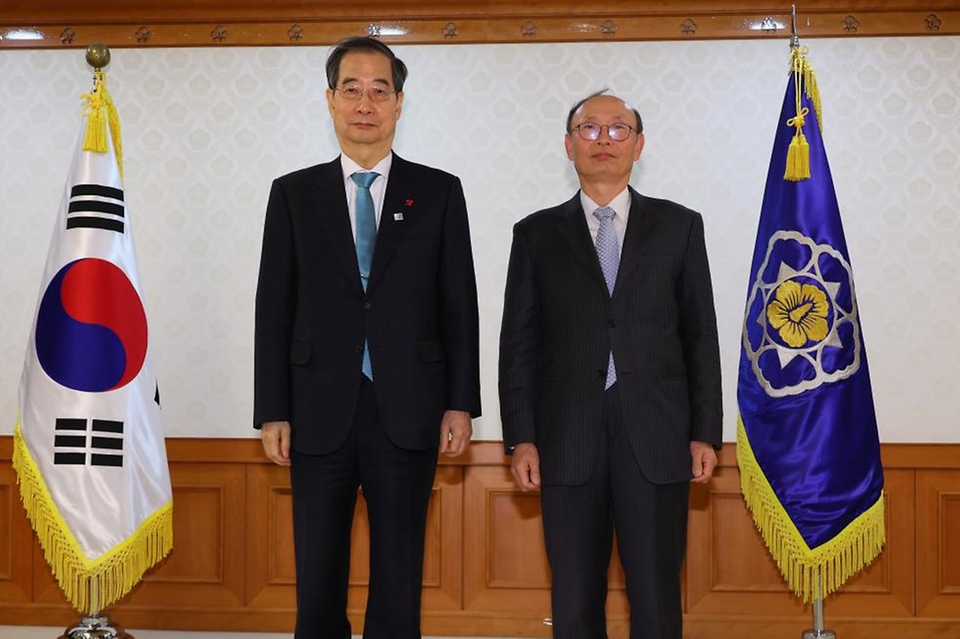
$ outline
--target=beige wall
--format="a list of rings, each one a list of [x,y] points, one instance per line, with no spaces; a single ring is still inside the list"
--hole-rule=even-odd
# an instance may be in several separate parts
[[[733,441],[736,421],[735,388],[741,318],[759,208],[786,78],[786,41],[724,41],[549,43],[397,46],[412,70],[396,147],[403,156],[460,174],[468,199],[481,299],[483,416],[475,426],[478,439],[500,439],[496,389],[496,351],[511,224],[528,213],[571,196],[577,185],[562,149],[562,123],[569,104],[605,84],[636,103],[646,119],[647,143],[632,183],[644,193],[677,200],[704,213],[722,340],[727,441]],[[322,96],[322,69],[327,47],[115,49],[107,77],[123,123],[127,196],[133,221],[169,436],[251,437],[253,299],[265,200],[273,176],[333,157],[337,151]],[[960,442],[954,361],[960,353],[960,269],[955,261],[960,249],[960,36],[931,38],[819,39],[806,42],[821,85],[825,115],[825,137],[854,268],[883,441]],[[5,50],[0,50],[0,306],[0,434],[10,434],[17,414],[17,385],[53,221],[80,123],[78,95],[91,87],[81,50]]]

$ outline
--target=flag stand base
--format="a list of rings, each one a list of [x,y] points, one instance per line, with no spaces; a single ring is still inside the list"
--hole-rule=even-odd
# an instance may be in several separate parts
[[[82,617],[79,622],[75,625],[68,627],[63,634],[57,639],[134,639],[133,636],[125,632],[120,626],[110,623],[107,616],[92,616]]]
[[[836,634],[830,630],[823,630],[807,629],[802,634],[801,639],[836,639]]]

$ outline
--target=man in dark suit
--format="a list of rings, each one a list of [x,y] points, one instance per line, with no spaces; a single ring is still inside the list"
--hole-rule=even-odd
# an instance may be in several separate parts
[[[640,195],[627,185],[644,143],[640,114],[604,90],[581,101],[569,112],[565,146],[579,176],[581,191],[564,204],[535,213],[516,224],[507,277],[500,346],[500,401],[505,444],[513,456],[512,471],[522,490],[540,489],[546,549],[552,572],[553,631],[557,639],[606,638],[605,603],[614,529],[626,578],[633,639],[680,639],[682,621],[680,575],[685,549],[689,481],[707,482],[716,464],[722,429],[719,351],[713,297],[700,215],[677,204]]]
[[[419,639],[420,600],[426,515],[439,452],[453,457],[464,451],[472,434],[471,417],[480,416],[478,304],[465,201],[459,180],[448,173],[406,161],[391,152],[395,127],[401,113],[406,67],[385,44],[370,38],[350,38],[338,44],[327,60],[327,103],[342,153],[336,160],[279,177],[273,184],[266,215],[256,306],[254,418],[267,456],[278,464],[290,466],[297,579],[297,638],[302,639],[349,639],[352,630],[346,614],[351,528],[358,489],[362,486],[370,519],[370,578],[363,636],[367,639]]]

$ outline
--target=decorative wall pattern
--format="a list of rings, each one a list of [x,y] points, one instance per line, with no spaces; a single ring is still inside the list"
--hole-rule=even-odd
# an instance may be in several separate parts
[[[786,79],[786,40],[474,45],[406,45],[396,47],[411,69],[396,146],[403,157],[444,168],[462,177],[470,212],[482,310],[483,417],[475,427],[478,439],[500,439],[496,390],[496,356],[503,286],[513,223],[528,213],[571,197],[578,184],[563,151],[563,121],[574,101],[605,85],[634,102],[644,116],[647,142],[632,183],[644,193],[676,200],[704,213],[722,341],[727,441],[735,438],[735,389],[740,323],[760,202]],[[115,49],[107,77],[123,123],[127,194],[134,227],[169,436],[251,437],[253,305],[264,207],[273,176],[333,157],[337,152],[323,95],[323,66],[328,47]],[[825,138],[850,246],[883,441],[960,441],[955,421],[960,409],[953,368],[960,351],[960,273],[956,258],[960,251],[960,37],[808,40],[824,100]],[[17,386],[47,248],[80,120],[78,96],[92,85],[82,50],[7,50],[0,51],[0,302],[0,434],[11,433],[17,414]]]

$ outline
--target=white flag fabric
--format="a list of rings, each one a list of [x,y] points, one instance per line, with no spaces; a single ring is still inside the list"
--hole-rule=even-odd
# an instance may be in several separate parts
[[[112,112],[113,135],[106,125],[112,106],[98,71],[96,89],[87,99],[87,120],[99,133],[102,152],[86,150],[82,131],[78,141],[50,245],[20,385],[20,416],[14,434],[14,458],[22,499],[54,575],[68,600],[82,613],[95,613],[125,595],[172,547],[172,495],[162,427],[159,389],[152,365],[148,330],[119,160],[119,127]]]

